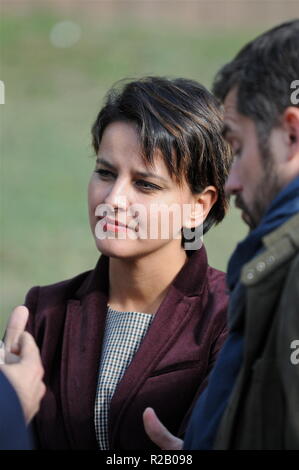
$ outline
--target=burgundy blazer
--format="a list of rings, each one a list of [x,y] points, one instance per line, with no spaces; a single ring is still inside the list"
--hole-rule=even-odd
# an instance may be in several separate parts
[[[109,420],[110,450],[129,450],[138,449],[157,450],[144,431],[142,417],[143,410],[149,406],[154,408],[159,418],[173,434],[183,437],[189,416],[195,401],[206,385],[208,376],[226,336],[226,317],[227,299],[225,277],[223,273],[208,266],[205,247],[191,253],[187,262],[175,278],[136,354],[119,384],[112,399]],[[88,271],[68,280],[51,285],[31,288],[24,303],[30,310],[28,329],[35,338],[40,349],[45,372],[46,393],[34,423],[38,447],[50,449],[97,449],[94,421],[95,400],[109,289],[109,279],[108,275],[109,259],[102,254],[94,270]]]

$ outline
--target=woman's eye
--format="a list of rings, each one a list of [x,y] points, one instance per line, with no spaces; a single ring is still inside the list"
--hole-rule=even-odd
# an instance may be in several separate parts
[[[146,190],[158,190],[162,189],[160,187],[148,182],[141,180],[139,180],[134,183],[140,188]]]
[[[114,177],[114,174],[108,170],[100,169],[96,170],[95,169],[95,173],[97,173],[100,177],[104,179],[107,178]]]

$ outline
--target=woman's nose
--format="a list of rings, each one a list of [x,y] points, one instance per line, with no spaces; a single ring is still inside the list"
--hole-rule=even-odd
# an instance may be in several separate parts
[[[106,195],[105,199],[105,203],[111,206],[115,209],[127,210],[128,204],[128,199],[129,191],[128,184],[124,181],[116,180],[110,187]]]

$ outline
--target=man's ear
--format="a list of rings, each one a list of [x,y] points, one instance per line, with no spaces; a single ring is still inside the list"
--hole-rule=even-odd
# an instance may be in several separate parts
[[[194,228],[202,224],[207,217],[211,209],[216,202],[218,198],[218,193],[217,189],[213,186],[207,186],[202,192],[195,195],[194,198],[194,203],[192,207],[190,215],[185,223],[186,228]]]
[[[289,106],[285,111],[283,117],[283,121],[286,132],[287,143],[289,148],[288,157],[289,161],[296,157],[299,158],[299,108],[293,106]]]
[[[290,105],[285,111],[282,117],[282,124],[281,128],[284,136],[283,140],[280,140],[283,144],[281,153],[278,147],[276,147],[277,151],[277,158],[281,154],[282,156],[281,164],[278,168],[281,180],[284,184],[288,184],[292,180],[299,175],[299,108]]]

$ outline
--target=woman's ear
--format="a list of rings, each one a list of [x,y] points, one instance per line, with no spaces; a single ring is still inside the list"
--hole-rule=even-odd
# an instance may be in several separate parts
[[[184,225],[188,228],[194,228],[200,225],[204,222],[208,215],[211,209],[216,202],[218,198],[218,193],[217,189],[213,186],[208,186],[200,193],[194,195],[194,204],[193,204],[189,219]]]

